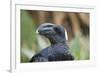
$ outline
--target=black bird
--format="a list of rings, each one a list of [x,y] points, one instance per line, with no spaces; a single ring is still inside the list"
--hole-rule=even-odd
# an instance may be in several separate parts
[[[65,31],[63,27],[64,26],[58,25],[57,25],[50,23],[43,23],[45,24],[41,24],[38,28],[37,30],[39,34],[44,36],[50,40],[51,46],[48,47],[44,49],[37,54],[31,58],[30,62],[40,62],[55,61],[63,61],[70,60],[74,60],[74,58],[71,54],[69,50],[69,48],[66,41],[65,35]]]

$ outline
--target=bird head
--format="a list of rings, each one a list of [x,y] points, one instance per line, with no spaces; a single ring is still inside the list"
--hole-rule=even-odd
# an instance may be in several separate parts
[[[48,38],[50,40],[51,44],[54,43],[52,44],[62,42],[66,41],[65,35],[65,31],[63,26],[59,25],[57,25],[50,23],[43,23],[45,24],[41,24],[37,29],[36,33],[37,33]]]

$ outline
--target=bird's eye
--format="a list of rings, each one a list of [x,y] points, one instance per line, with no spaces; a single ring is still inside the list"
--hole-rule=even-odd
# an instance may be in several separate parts
[[[60,34],[61,32],[59,28],[57,27],[56,27],[53,29],[57,32],[56,33]]]

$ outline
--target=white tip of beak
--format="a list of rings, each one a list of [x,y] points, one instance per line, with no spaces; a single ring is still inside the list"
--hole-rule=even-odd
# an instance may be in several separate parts
[[[36,31],[37,34],[39,34],[38,29]]]

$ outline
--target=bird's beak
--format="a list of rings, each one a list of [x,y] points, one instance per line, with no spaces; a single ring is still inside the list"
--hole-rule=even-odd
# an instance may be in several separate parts
[[[38,29],[36,31],[37,34],[39,34]]]

